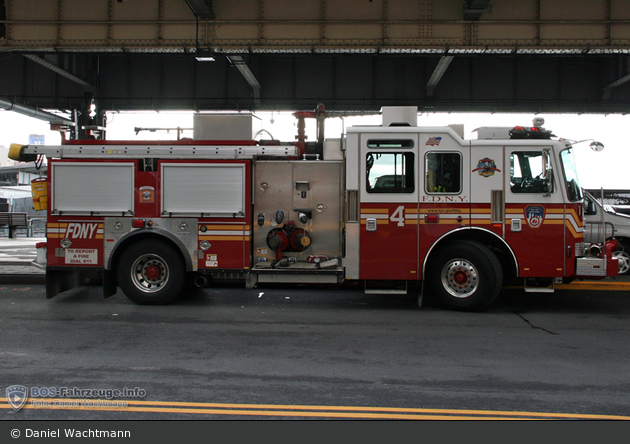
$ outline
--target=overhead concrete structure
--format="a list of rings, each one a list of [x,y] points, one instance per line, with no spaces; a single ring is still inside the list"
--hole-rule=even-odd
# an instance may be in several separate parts
[[[85,109],[95,102],[103,109],[282,109],[311,108],[321,100],[330,109],[378,109],[384,105],[417,105],[422,110],[550,111],[561,112],[627,112],[630,107],[630,85],[623,80],[630,74],[630,8],[627,0],[344,0],[236,0],[0,0],[0,66],[6,78],[0,79],[0,95],[40,108]],[[198,62],[197,55],[214,62]]]

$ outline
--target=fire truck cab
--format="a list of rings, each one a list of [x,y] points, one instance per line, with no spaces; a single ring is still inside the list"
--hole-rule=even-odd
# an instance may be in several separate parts
[[[551,139],[551,133],[541,128],[479,128],[477,139],[466,140],[452,127],[433,128],[417,127],[414,112],[398,109],[384,109],[384,121],[390,120],[390,126],[347,129],[346,188],[348,205],[346,231],[347,258],[357,258],[346,262],[345,277],[369,281],[374,279],[408,281],[422,279],[431,293],[450,308],[475,309],[489,305],[499,293],[505,277],[520,277],[527,291],[551,291],[555,282],[569,281],[579,275],[595,277],[614,274],[616,269],[610,259],[583,257],[583,202],[570,143]]]
[[[188,278],[200,286],[227,279],[241,279],[248,288],[265,283],[339,284],[345,281],[361,281],[367,292],[389,293],[405,291],[415,283],[422,294],[432,295],[448,308],[479,311],[492,303],[508,279],[520,279],[526,291],[553,291],[554,284],[580,278],[600,279],[618,273],[610,245],[591,256],[583,243],[584,205],[570,142],[556,139],[542,127],[480,128],[476,139],[464,139],[460,127],[418,127],[416,107],[384,107],[382,126],[349,127],[342,139],[323,140],[323,106],[314,112],[298,115],[299,119],[314,117],[321,124],[318,141],[308,146],[300,136],[297,142],[234,140],[222,135],[221,140],[189,140],[162,142],[68,141],[60,146],[12,146],[11,157],[30,161],[42,155],[48,156],[47,199],[47,298],[80,284],[82,277],[102,278],[105,296],[115,295],[118,285],[132,301],[142,304],[166,304],[182,293]]]

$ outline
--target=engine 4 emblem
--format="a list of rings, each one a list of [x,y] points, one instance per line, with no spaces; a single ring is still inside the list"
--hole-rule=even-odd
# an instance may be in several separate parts
[[[479,160],[476,168],[471,171],[476,172],[481,176],[486,177],[492,176],[497,172],[501,172],[497,167],[496,169],[496,164],[494,160],[487,157]]]
[[[532,228],[537,228],[541,226],[544,220],[545,210],[543,206],[539,205],[534,205],[526,207],[526,218],[528,225]]]

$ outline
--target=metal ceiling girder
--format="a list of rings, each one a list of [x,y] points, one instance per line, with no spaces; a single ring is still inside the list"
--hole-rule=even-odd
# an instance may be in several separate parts
[[[31,54],[23,54],[24,57],[47,68],[56,73],[80,85],[87,91],[95,92],[97,88],[92,85],[76,76],[41,58],[41,57]]]
[[[189,48],[210,47],[216,52],[237,53],[251,44],[255,53],[293,53],[320,52],[368,53],[381,46],[380,53],[405,54],[438,54],[446,42],[460,54],[490,53],[499,54],[508,47],[517,45],[533,54],[560,54],[583,50],[590,44],[590,54],[630,53],[630,23],[625,0],[502,0],[490,4],[488,0],[441,1],[429,0],[386,1],[347,0],[343,2],[316,0],[299,2],[284,0],[213,1],[209,0],[124,0],[92,1],[87,9],[84,0],[2,0],[8,14],[0,27],[0,52],[71,52],[187,53]],[[31,6],[37,2],[37,12]]]
[[[429,80],[426,86],[426,92],[427,96],[432,96],[435,88],[448,68],[454,57],[454,56],[443,55],[440,59]]]
[[[251,87],[253,91],[253,95],[256,106],[260,105],[260,96],[261,86],[255,76],[251,71],[248,66],[246,60],[243,56],[237,55],[231,55],[227,57],[228,61],[234,66],[235,66]]]
[[[490,0],[468,0],[464,9],[464,20],[479,20],[484,13],[492,13],[492,5],[489,6]]]
[[[213,0],[185,0],[189,7],[193,12],[197,18],[204,20],[214,20],[215,18],[213,7]]]
[[[607,101],[605,100],[609,100],[612,89],[625,83],[629,81],[630,81],[630,74],[628,74],[613,82],[605,87],[604,90],[602,100]]]

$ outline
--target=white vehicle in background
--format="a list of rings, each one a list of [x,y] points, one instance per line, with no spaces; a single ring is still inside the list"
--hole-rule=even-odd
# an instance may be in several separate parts
[[[626,274],[630,274],[630,215],[615,212],[612,208],[602,205],[598,199],[584,189],[585,207],[585,213],[584,242],[587,244],[600,244],[606,240],[613,238],[619,242],[619,250],[613,252],[613,256],[618,258],[619,268],[619,275]]]

